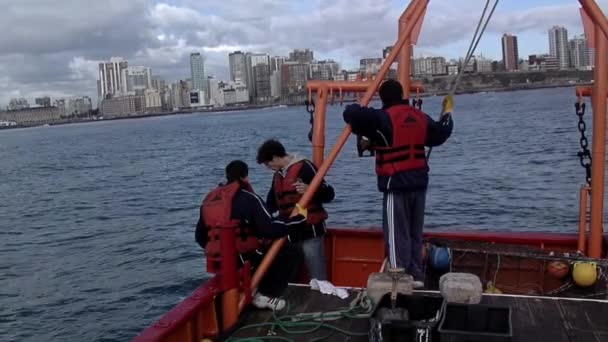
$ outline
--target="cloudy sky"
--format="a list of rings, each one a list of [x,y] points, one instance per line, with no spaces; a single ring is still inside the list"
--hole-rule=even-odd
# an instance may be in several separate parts
[[[97,63],[112,56],[121,56],[128,59],[130,65],[144,65],[152,67],[153,73],[171,81],[189,76],[188,56],[193,50],[205,54],[208,73],[224,79],[228,76],[228,52],[238,50],[284,55],[294,48],[313,48],[316,59],[333,58],[347,68],[356,67],[359,58],[380,56],[382,47],[393,44],[397,31],[396,21],[408,1],[384,0],[67,0],[0,0],[0,85],[0,107],[4,107],[12,97],[27,97],[31,104],[34,97],[45,95],[53,97],[80,95],[90,95],[96,103]],[[520,57],[548,50],[547,29],[556,24],[566,26],[570,36],[583,33],[576,0],[502,0],[477,51],[490,58],[501,59],[500,36],[506,32],[518,34]],[[431,0],[415,55],[456,57],[464,55],[485,0]],[[605,12],[608,8],[608,0],[599,0]]]

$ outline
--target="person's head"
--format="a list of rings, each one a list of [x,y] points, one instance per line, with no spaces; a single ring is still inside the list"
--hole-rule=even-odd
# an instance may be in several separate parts
[[[235,181],[248,181],[248,165],[244,162],[240,160],[234,160],[229,163],[226,167],[225,172],[226,170],[226,178],[228,183]]]
[[[257,157],[257,162],[264,165],[269,168],[276,171],[286,166],[289,162],[287,159],[287,154],[284,146],[277,140],[273,139],[270,139],[266,141],[259,147]]]
[[[392,79],[388,79],[382,83],[379,89],[379,95],[382,102],[384,106],[394,105],[401,102],[403,97],[403,89],[401,84],[396,80]]]

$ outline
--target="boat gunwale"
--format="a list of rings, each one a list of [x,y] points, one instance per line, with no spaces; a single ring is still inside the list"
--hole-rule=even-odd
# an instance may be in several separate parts
[[[141,342],[163,341],[181,327],[193,320],[203,307],[214,304],[214,299],[219,293],[220,280],[217,274],[210,278],[185,299],[134,338],[134,341]],[[452,241],[480,241],[501,244],[511,244],[525,246],[537,246],[541,245],[569,247],[576,251],[578,234],[574,233],[546,232],[511,232],[501,231],[497,232],[487,231],[450,231],[425,232],[424,239],[448,239]],[[342,227],[327,228],[327,236],[363,238],[375,237],[381,239],[383,232],[379,227],[356,228]],[[586,301],[608,303],[608,300],[568,297],[554,297],[506,294],[483,294],[490,296],[521,297],[560,300]],[[355,290],[363,289],[359,287],[338,286],[342,288]],[[303,283],[294,283],[289,286],[311,286]],[[439,293],[438,291],[426,290],[426,293]],[[417,290],[421,293],[425,290]]]

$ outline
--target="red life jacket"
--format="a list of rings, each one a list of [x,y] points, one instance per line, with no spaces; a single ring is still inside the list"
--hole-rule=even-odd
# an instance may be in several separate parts
[[[301,170],[304,164],[304,161],[298,161],[289,167],[285,176],[284,176],[279,172],[275,172],[273,180],[273,185],[276,202],[279,208],[279,216],[285,218],[289,217],[296,204],[301,199],[302,195],[298,193],[294,185],[297,181]],[[328,218],[327,212],[321,207],[312,203],[310,203],[307,208],[308,212],[307,221],[310,224],[318,224],[324,221]]]
[[[376,147],[376,173],[380,176],[392,176],[397,173],[407,171],[428,168],[427,163],[425,149],[428,122],[424,113],[413,107],[406,105],[398,105],[387,108],[387,111],[390,117],[393,129],[393,141],[391,146],[385,147]]]
[[[260,242],[258,238],[252,234],[251,229],[238,220],[232,219],[232,206],[235,195],[243,188],[252,192],[251,186],[247,183],[232,182],[226,185],[221,185],[209,193],[204,199],[200,208],[200,214],[202,215],[208,235],[208,241],[205,247],[208,263],[208,270],[215,269],[214,261],[219,261],[221,244],[220,241],[220,229],[233,228],[235,235],[237,253],[242,254],[254,251],[260,247]]]

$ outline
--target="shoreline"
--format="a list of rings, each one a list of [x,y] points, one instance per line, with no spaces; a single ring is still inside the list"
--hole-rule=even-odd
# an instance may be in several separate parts
[[[119,120],[133,119],[190,114],[204,114],[228,112],[247,111],[269,108],[278,108],[298,106],[305,106],[302,104],[289,103],[291,104],[276,104],[254,105],[248,105],[229,107],[186,110],[182,110],[167,112],[146,113],[124,116],[100,119],[96,117],[92,117],[76,119],[66,119],[45,124],[27,125],[5,126],[0,127],[1,130],[27,128],[62,125],[80,123],[89,123]],[[591,85],[593,83],[577,83],[575,84],[528,85],[522,85],[506,87],[498,87],[478,88],[470,90],[465,90],[457,91],[455,95],[501,92],[508,92],[543,89],[560,88]],[[420,98],[446,95],[448,91],[439,91],[441,92],[424,93],[420,94]],[[355,98],[344,99],[344,103],[356,102]]]

